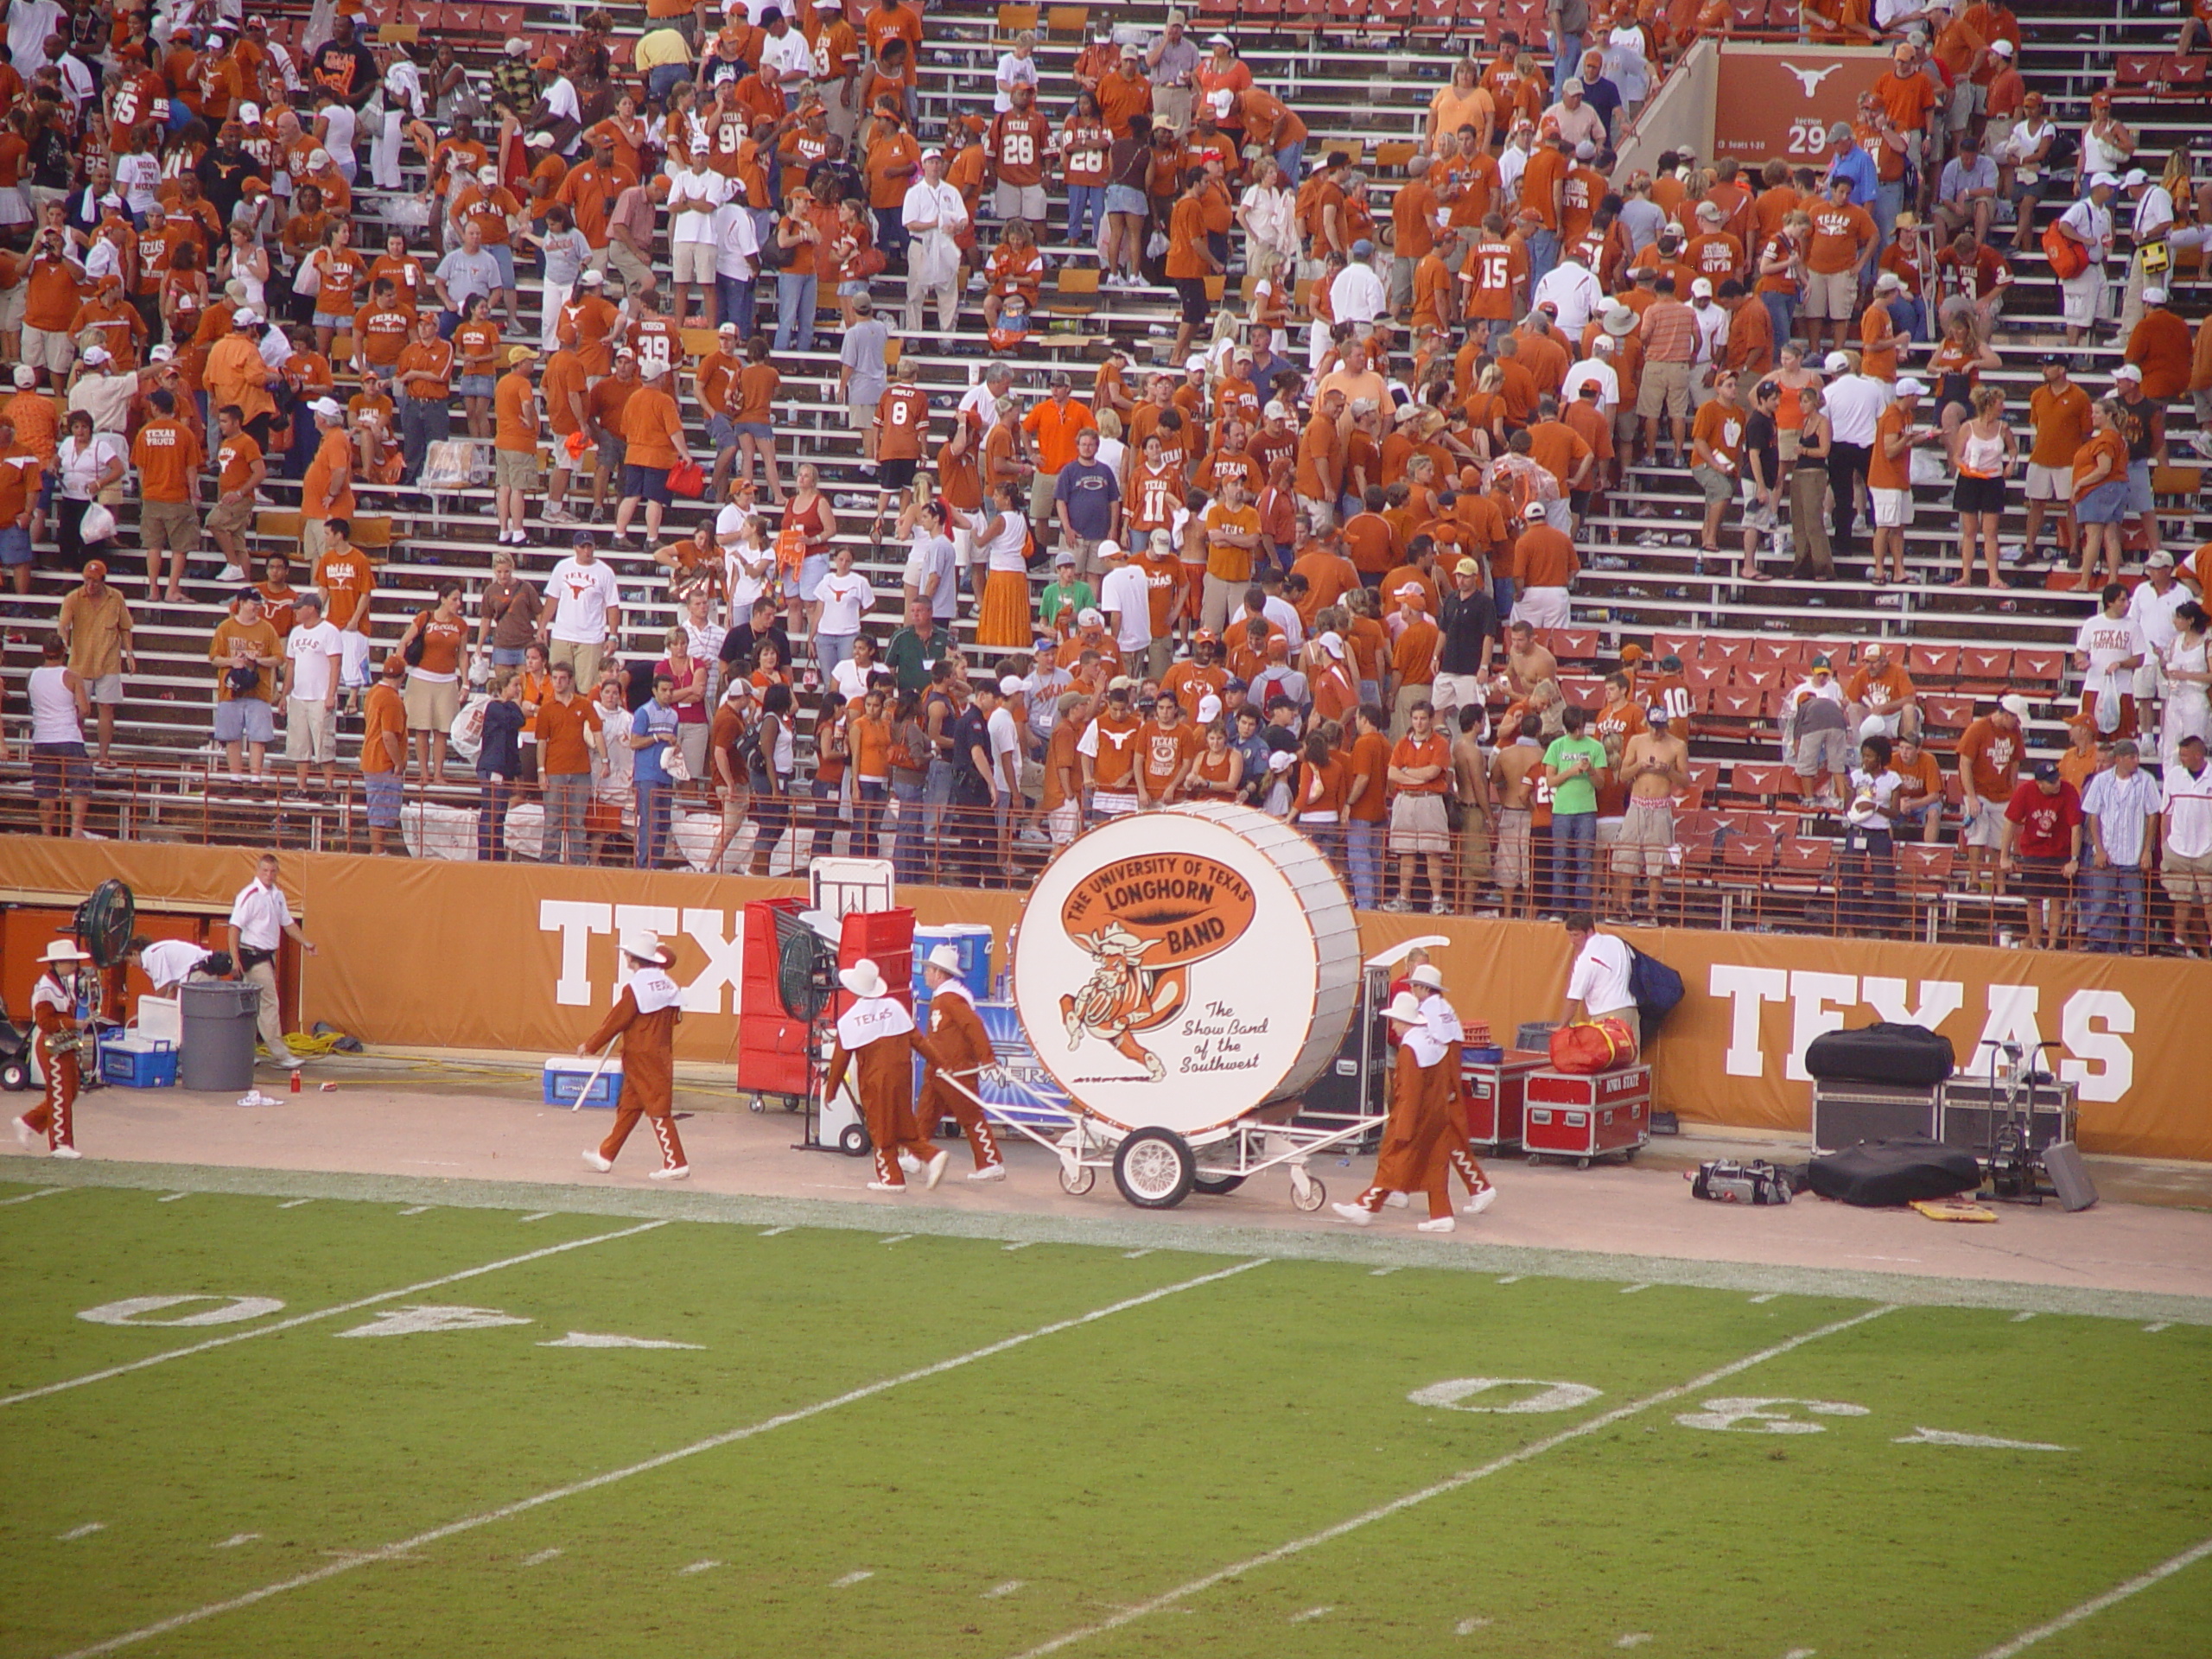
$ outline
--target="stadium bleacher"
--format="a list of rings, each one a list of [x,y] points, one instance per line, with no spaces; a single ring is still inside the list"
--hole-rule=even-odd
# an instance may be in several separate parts
[[[1699,491],[1683,469],[1643,466],[1585,519],[1572,627],[1549,636],[1570,696],[1595,706],[1598,681],[1628,645],[1681,658],[1693,695],[1694,783],[1683,823],[1681,879],[1669,888],[1678,916],[1723,925],[1834,925],[1833,820],[1803,810],[1775,743],[1783,695],[1817,649],[1843,665],[1870,639],[1901,645],[1930,732],[1944,747],[1990,697],[2016,690],[2031,698],[2030,742],[2038,753],[2058,748],[2076,685],[2070,647],[2094,599],[2063,589],[2071,572],[2022,572],[2002,592],[1949,588],[1957,557],[1948,486],[1922,486],[1904,587],[1738,580],[1734,556],[1700,557]],[[136,612],[137,667],[118,721],[114,767],[99,773],[92,823],[103,835],[360,847],[359,781],[337,801],[294,799],[286,767],[256,789],[226,775],[208,739],[209,635],[223,614],[204,542],[188,604],[153,605],[135,551],[116,559],[112,577]],[[1541,33],[1542,5],[1521,0],[1197,0],[1193,29],[1230,29],[1255,80],[1295,108],[1312,130],[1308,158],[1338,149],[1357,153],[1384,196],[1400,183],[1433,91],[1461,51],[1492,49],[1503,28]],[[2173,57],[2174,19],[2128,6],[2025,5],[2021,68],[2063,130],[2079,129],[2092,91],[2110,88],[2153,169],[2201,130],[2204,57]],[[988,92],[992,63],[1015,30],[1037,29],[1041,107],[1056,119],[1071,100],[1075,53],[1102,17],[1130,40],[1156,29],[1164,5],[1024,6],[940,0],[930,6],[918,89],[920,130],[933,137]],[[489,481],[429,493],[409,485],[361,484],[355,539],[380,559],[372,629],[381,655],[446,581],[488,575],[495,528]],[[785,466],[810,459],[841,505],[841,535],[880,594],[870,628],[893,629],[903,548],[865,534],[875,496],[838,397],[833,299],[812,352],[782,352],[778,448]],[[1163,355],[1176,315],[1169,289],[1106,288],[1064,242],[1058,189],[1042,243],[1049,270],[1038,327],[1018,358],[1017,395],[1034,399],[1056,366],[1090,371],[1110,342],[1144,364]],[[372,37],[449,41],[462,64],[482,74],[512,34],[548,48],[564,36],[575,7],[378,0],[365,17]],[[2018,414],[2036,379],[2036,356],[2063,341],[2056,286],[2035,251],[2017,257],[1992,383]],[[1918,936],[1984,938],[2009,922],[2006,908],[1961,889],[1948,845],[1901,848],[1900,882]],[[982,366],[980,294],[963,293],[957,350],[908,343],[901,366],[930,391],[940,423]],[[2181,556],[2202,540],[2191,409],[2184,397],[2167,408],[2173,465],[2160,476],[2166,548]],[[652,654],[677,612],[649,554],[607,545],[601,547],[620,579],[630,652]],[[73,575],[46,568],[9,620],[0,672],[16,712],[21,684]],[[296,484],[273,473],[250,539],[257,556],[297,550]],[[1795,38],[1797,6],[1745,0],[1729,8],[1734,33]],[[368,188],[365,147],[356,245],[373,248],[409,198]],[[569,551],[567,527],[533,523],[520,573],[538,582]],[[2082,347],[2077,380],[2101,392],[2120,352],[2108,334]],[[2201,264],[2173,273],[2177,309],[2192,319],[2202,309],[2208,274]],[[460,808],[475,804],[476,783],[456,768],[449,782],[410,788]],[[712,454],[687,375],[679,400],[695,453]],[[28,791],[8,789],[0,830],[30,827]],[[276,37],[297,44],[308,19],[283,5],[270,11]],[[714,505],[679,502],[668,517],[670,539]],[[359,722],[341,727],[341,777],[349,779]],[[135,499],[119,509],[124,547],[134,550]],[[882,276],[875,296],[894,310],[903,283]],[[525,268],[522,312],[536,316],[537,283]],[[616,32],[620,60],[639,21],[626,12]],[[2017,491],[2002,540],[2021,539]],[[423,157],[405,158],[410,192],[422,181]]]

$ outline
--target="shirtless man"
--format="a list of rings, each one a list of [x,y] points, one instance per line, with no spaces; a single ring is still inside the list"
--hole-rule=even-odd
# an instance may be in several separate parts
[[[1493,870],[1492,840],[1497,822],[1490,780],[1489,762],[1481,745],[1484,711],[1478,705],[1467,705],[1456,710],[1457,732],[1451,748],[1458,802],[1460,807],[1459,841],[1463,892],[1471,894],[1491,880]]]
[[[1495,795],[1498,830],[1495,869],[1505,918],[1535,915],[1530,887],[1531,816],[1535,783],[1542,766],[1541,721],[1534,715],[1522,715],[1513,743],[1500,745],[1491,759],[1489,780]]]
[[[1654,704],[1647,712],[1649,728],[1627,739],[1616,772],[1626,781],[1629,791],[1623,828],[1613,854],[1613,873],[1618,879],[1624,907],[1632,909],[1633,880],[1640,865],[1646,878],[1647,908],[1655,920],[1659,913],[1662,884],[1674,837],[1673,792],[1688,785],[1689,768],[1686,741],[1671,732],[1671,715],[1662,705]]]
[[[1559,671],[1556,658],[1548,649],[1535,640],[1534,626],[1524,620],[1515,620],[1508,628],[1507,661],[1503,683],[1504,689],[1515,697],[1526,696],[1535,684],[1557,679]]]

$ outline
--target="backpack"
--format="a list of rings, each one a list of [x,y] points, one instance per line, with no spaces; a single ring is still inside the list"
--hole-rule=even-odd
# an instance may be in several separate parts
[[[2056,219],[2044,230],[2042,239],[2043,247],[2053,276],[2063,282],[2081,275],[2088,266],[2088,253],[2082,245],[2061,232]]]
[[[756,720],[744,729],[730,747],[734,764],[744,771],[750,787],[765,788],[771,783],[769,758],[762,741],[762,720]]]
[[[1685,983],[1677,970],[1630,946],[1629,988],[1639,1014],[1643,1035],[1647,1044],[1668,1014],[1682,1001],[1686,992]]]

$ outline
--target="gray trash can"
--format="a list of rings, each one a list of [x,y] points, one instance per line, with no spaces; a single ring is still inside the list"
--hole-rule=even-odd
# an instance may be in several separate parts
[[[193,978],[180,985],[181,1029],[180,1081],[185,1090],[238,1094],[253,1088],[259,986],[233,982]]]

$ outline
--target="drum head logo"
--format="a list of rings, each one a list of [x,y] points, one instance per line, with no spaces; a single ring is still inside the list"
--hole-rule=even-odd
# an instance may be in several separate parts
[[[1067,936],[1088,955],[1093,966],[1086,982],[1058,1001],[1071,1050],[1093,1038],[1138,1065],[1156,1083],[1166,1069],[1141,1038],[1173,1022],[1190,1001],[1192,969],[1241,940],[1252,925],[1257,904],[1251,885],[1235,870],[1208,856],[1165,853],[1123,859],[1096,869],[1076,886],[1060,906],[1060,922]]]

